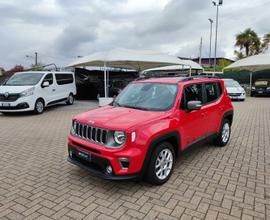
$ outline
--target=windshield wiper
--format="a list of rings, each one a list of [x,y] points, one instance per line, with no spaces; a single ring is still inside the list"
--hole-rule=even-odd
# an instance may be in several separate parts
[[[149,109],[144,107],[136,106],[123,105],[123,107],[131,108],[141,110],[149,111]]]

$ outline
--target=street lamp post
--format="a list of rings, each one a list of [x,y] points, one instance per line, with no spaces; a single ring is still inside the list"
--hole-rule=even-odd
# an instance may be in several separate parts
[[[211,67],[211,57],[212,43],[212,30],[213,20],[209,18],[208,21],[209,19],[210,25],[210,35],[209,50],[209,67]]]
[[[216,23],[215,38],[215,50],[214,65],[214,73],[216,70],[216,66],[217,62],[216,64],[217,46],[217,41],[218,25],[218,18],[219,10],[219,6],[221,6],[223,2],[223,0],[218,0],[218,2],[214,1],[212,1],[213,5],[216,6],[217,10],[216,11]]]

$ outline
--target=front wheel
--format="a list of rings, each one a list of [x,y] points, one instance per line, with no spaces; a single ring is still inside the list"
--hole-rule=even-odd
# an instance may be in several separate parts
[[[44,103],[42,99],[38,99],[35,104],[35,110],[34,110],[36,114],[42,114],[44,111]]]
[[[74,102],[74,98],[73,94],[70,94],[67,99],[66,104],[68,105],[72,105]]]
[[[155,148],[151,158],[147,172],[145,177],[148,182],[155,185],[160,185],[168,181],[173,171],[175,160],[175,154],[174,149],[171,144],[167,142],[162,142],[164,143],[161,143]]]
[[[231,125],[229,120],[227,119],[225,119],[222,124],[222,126],[221,130],[218,135],[218,136],[215,140],[215,145],[223,147],[222,146],[228,145],[226,144],[229,142],[231,131]]]

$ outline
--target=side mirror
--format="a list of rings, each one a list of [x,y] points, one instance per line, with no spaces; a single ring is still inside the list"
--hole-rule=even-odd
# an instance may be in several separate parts
[[[201,109],[202,105],[202,102],[200,101],[189,101],[187,104],[187,110],[192,111],[193,110],[197,110]]]
[[[42,84],[42,88],[49,87],[49,82],[48,81],[44,81]]]

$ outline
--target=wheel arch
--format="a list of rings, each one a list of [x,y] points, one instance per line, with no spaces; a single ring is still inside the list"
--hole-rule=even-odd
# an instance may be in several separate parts
[[[156,145],[163,142],[167,142],[171,144],[173,147],[175,152],[176,158],[180,153],[180,136],[178,131],[173,131],[166,133],[159,136],[153,139],[148,146],[147,152],[145,157],[141,172],[142,177],[143,175],[147,169],[149,163],[151,158],[152,153]]]

